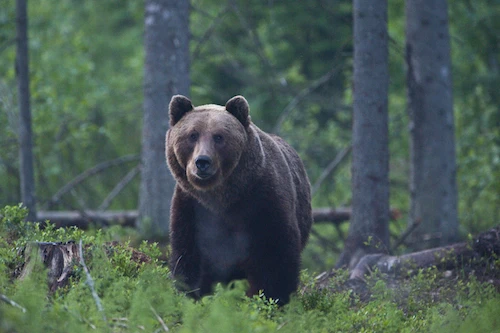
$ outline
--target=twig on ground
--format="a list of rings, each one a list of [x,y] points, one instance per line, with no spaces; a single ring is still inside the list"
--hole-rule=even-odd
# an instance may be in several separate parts
[[[101,301],[94,287],[94,282],[91,275],[84,261],[82,245],[82,241],[80,238],[79,245],[79,249],[80,263],[82,266],[86,274],[87,279],[87,283],[90,289],[98,310],[98,311],[102,313],[103,320],[106,324],[107,323],[107,319],[102,306]]]
[[[26,309],[14,301],[10,299],[6,296],[2,294],[0,294],[0,300],[1,300],[10,305],[19,309],[24,313],[26,313]]]
[[[160,323],[162,327],[165,332],[169,332],[169,328],[168,327],[163,320],[157,313],[153,307],[151,305],[150,308],[157,319]]]

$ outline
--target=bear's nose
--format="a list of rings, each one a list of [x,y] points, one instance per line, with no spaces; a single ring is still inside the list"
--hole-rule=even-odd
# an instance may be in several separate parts
[[[199,171],[203,172],[207,171],[211,164],[211,159],[209,156],[203,155],[201,155],[196,158],[195,163]]]

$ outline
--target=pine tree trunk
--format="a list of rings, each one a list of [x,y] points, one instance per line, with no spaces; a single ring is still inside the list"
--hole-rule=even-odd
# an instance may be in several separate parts
[[[34,175],[32,145],[32,131],[30,101],[30,94],[28,44],[28,26],[27,7],[26,0],[16,0],[16,7],[17,52],[16,67],[18,86],[18,100],[20,120],[19,125],[19,145],[20,169],[21,201],[28,208],[29,212],[27,216],[28,221],[36,221],[36,204]]]
[[[351,266],[364,254],[374,252],[385,252],[389,247],[389,234],[388,230],[389,212],[388,151],[388,46],[387,23],[387,0],[353,0],[354,18],[354,65],[353,88],[353,138],[352,161],[352,218],[344,249],[337,266]]]
[[[457,240],[458,232],[456,174],[451,67],[447,4],[446,0],[406,0],[406,54],[407,62],[408,106],[410,121],[411,178],[410,182],[411,202],[409,223],[421,223],[411,237],[414,249],[421,249],[449,244]]]
[[[189,76],[189,0],[146,0],[145,5],[145,36],[144,107],[142,147],[142,165],[139,204],[139,221],[138,226],[145,237],[165,240],[168,236],[170,203],[173,192],[174,181],[167,167],[165,159],[165,134],[168,128],[168,105],[173,94],[179,94],[188,95],[190,83]]]

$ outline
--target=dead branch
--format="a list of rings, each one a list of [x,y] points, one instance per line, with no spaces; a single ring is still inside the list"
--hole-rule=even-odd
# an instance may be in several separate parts
[[[6,296],[2,294],[0,294],[0,300],[1,300],[6,303],[21,310],[24,313],[26,313],[26,309],[14,301],[10,299]]]
[[[391,247],[390,252],[391,253],[393,253],[395,249],[397,249],[400,245],[404,243],[406,239],[420,224],[420,220],[415,220],[411,225],[407,227],[407,228],[396,241],[394,245]]]
[[[79,241],[79,247],[78,245],[80,263],[84,270],[86,274],[87,279],[87,283],[90,289],[98,310],[98,311],[102,313],[103,320],[106,324],[107,323],[107,319],[102,306],[101,301],[94,287],[94,282],[86,265],[83,257],[82,240]]]
[[[199,54],[204,43],[208,40],[209,40],[213,32],[217,26],[221,21],[222,23],[221,18],[227,14],[230,8],[230,7],[229,3],[216,15],[217,16],[212,18],[212,21],[210,25],[206,30],[202,37],[201,37],[196,45],[192,54],[192,59],[193,61],[198,58]]]
[[[340,253],[342,251],[336,246],[335,242],[332,241],[324,237],[318,232],[313,228],[312,230],[311,228],[311,235],[312,235],[318,240],[322,247],[330,250],[336,253]]]
[[[168,327],[163,320],[158,314],[152,306],[150,306],[150,308],[155,316],[157,320],[158,320],[162,327],[165,332],[169,332],[169,328]]]
[[[341,152],[338,153],[335,157],[323,171],[316,181],[312,187],[311,191],[313,197],[323,182],[338,166],[350,152],[352,148],[352,145],[348,145],[348,146],[344,148]]]
[[[329,81],[341,68],[337,66],[319,78],[313,81],[305,88],[298,93],[289,103],[283,110],[280,115],[272,132],[276,134],[279,134],[281,127],[283,123],[300,102],[303,99],[313,91]]]
[[[326,222],[336,224],[340,224],[346,221],[350,220],[352,213],[352,207],[340,207],[338,208],[319,208],[313,209],[313,218],[315,223]],[[398,209],[390,209],[390,219],[394,220],[398,219],[401,215]]]
[[[135,167],[129,172],[125,176],[113,189],[104,200],[98,208],[98,210],[102,211],[106,210],[114,199],[140,172],[140,165],[138,165]]]
[[[321,208],[313,209],[313,219],[315,223],[322,222],[330,222],[334,224],[339,224],[350,219],[353,210],[349,207],[344,208],[338,208],[334,209],[330,208]]]
[[[342,229],[340,224],[336,224],[334,225],[337,232],[338,238],[341,239],[345,239],[345,234],[343,230]]]
[[[6,41],[0,45],[0,53],[1,53],[8,48],[16,44],[16,38],[13,38]]]
[[[247,15],[241,11],[236,1],[229,1],[228,4],[232,8],[238,19],[242,27],[246,30],[250,37],[255,47],[256,53],[269,74],[270,77],[277,77],[275,68],[264,51],[264,46],[260,39],[258,34],[255,30],[255,28],[251,26],[247,19],[248,15]]]
[[[127,163],[132,161],[136,161],[140,160],[140,155],[126,155],[113,160],[103,162],[85,171],[77,176],[61,188],[54,194],[46,205],[49,206],[59,202],[60,198],[66,193],[81,183],[88,178],[105,170],[112,167]]]

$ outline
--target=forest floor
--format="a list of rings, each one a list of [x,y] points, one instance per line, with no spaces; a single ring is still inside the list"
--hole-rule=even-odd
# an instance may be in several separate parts
[[[482,286],[491,286],[491,291],[500,294],[500,225],[479,235],[465,247],[467,253],[455,255],[452,251],[446,261],[436,255],[440,249],[424,251],[435,256],[438,264],[427,267],[420,267],[416,266],[388,274],[380,272],[376,267],[366,267],[365,271],[371,274],[353,278],[353,272],[349,273],[351,277],[342,279],[340,275],[347,274],[342,270],[333,270],[319,274],[313,287],[333,293],[351,290],[353,296],[363,302],[368,302],[379,296],[380,286],[386,287],[394,301],[404,310],[408,305],[409,295],[413,293],[412,301],[419,300],[434,303],[448,302],[453,303],[457,298],[457,293],[461,292],[466,288],[468,293],[475,292],[464,287],[472,282]],[[312,286],[303,286],[301,293],[307,292]],[[408,257],[415,254],[404,255]],[[449,248],[457,248],[453,246]]]
[[[303,270],[301,277],[301,286],[289,304],[279,308],[276,301],[268,299],[262,294],[249,298],[245,296],[247,285],[244,281],[237,281],[226,286],[216,285],[213,294],[196,301],[176,289],[162,250],[156,243],[143,242],[135,249],[130,243],[112,241],[119,227],[84,231],[77,228],[57,228],[51,224],[43,226],[24,222],[24,213],[15,207],[3,209],[4,218],[0,222],[0,332],[143,332],[276,332],[423,332],[457,333],[464,332],[500,332],[500,225],[464,242],[441,248],[394,256],[379,254],[364,256],[352,270],[333,270],[316,275]]]

